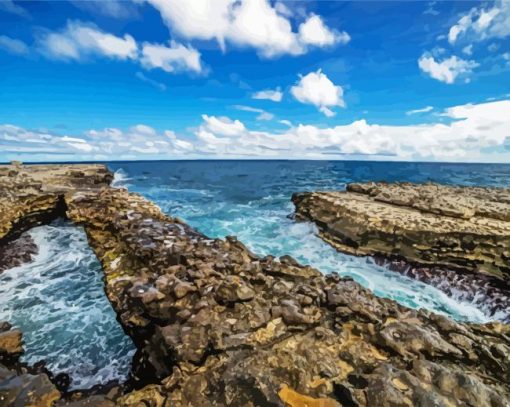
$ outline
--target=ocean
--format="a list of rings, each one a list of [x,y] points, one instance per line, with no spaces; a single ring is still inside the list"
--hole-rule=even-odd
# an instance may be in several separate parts
[[[413,309],[424,308],[461,321],[483,322],[506,318],[507,314],[492,315],[482,302],[467,301],[463,293],[454,290],[448,295],[436,288],[378,266],[369,258],[361,258],[339,253],[317,237],[315,226],[307,222],[296,222],[291,216],[294,209],[290,199],[293,192],[321,190],[342,190],[348,182],[385,181],[437,182],[448,184],[510,187],[510,165],[476,164],[297,161],[159,161],[155,162],[112,162],[107,164],[115,174],[114,185],[139,193],[156,202],[167,214],[180,217],[201,232],[211,237],[236,236],[258,255],[291,255],[303,264],[309,264],[325,273],[334,272],[351,277],[381,297],[390,298]],[[124,334],[104,293],[100,265],[87,244],[84,230],[64,221],[29,230],[40,250],[34,261],[0,274],[0,320],[8,320],[23,330],[26,350],[22,360],[31,363],[44,359],[49,369],[56,373],[65,372],[71,374],[71,389],[85,388],[112,380],[125,380],[129,372],[131,358],[135,350],[131,340]]]

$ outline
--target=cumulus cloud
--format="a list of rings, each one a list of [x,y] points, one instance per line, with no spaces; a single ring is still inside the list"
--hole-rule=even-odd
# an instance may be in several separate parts
[[[334,116],[336,113],[329,108],[334,107],[345,107],[345,103],[343,99],[343,87],[335,85],[319,68],[319,70],[300,77],[300,78],[296,85],[291,88],[291,93],[299,102],[316,106],[319,110],[328,117]]]
[[[321,47],[330,46],[339,43],[345,44],[350,41],[350,36],[346,31],[339,33],[331,30],[325,26],[320,16],[316,15],[311,15],[306,21],[299,26],[299,35],[302,43]]]
[[[424,54],[418,61],[419,68],[436,80],[444,82],[452,85],[459,76],[466,76],[470,74],[474,68],[478,67],[479,64],[471,60],[464,60],[455,56],[450,57],[441,61],[436,61],[433,56]]]
[[[454,44],[461,39],[466,39],[470,41],[482,41],[491,38],[504,38],[510,35],[510,2],[507,0],[497,0],[492,7],[486,9],[486,6],[474,7],[468,13],[463,15],[450,29],[448,35],[448,39],[451,44]]]
[[[136,59],[138,55],[138,47],[133,37],[127,34],[122,37],[120,37],[104,32],[94,25],[77,21],[69,21],[64,29],[59,32],[46,32],[41,35],[38,40],[41,52],[45,55],[51,58],[69,60],[80,60],[92,56],[102,56],[110,58],[123,60],[132,59]]]
[[[67,61],[81,61],[90,59],[94,57],[101,57],[122,60],[129,60],[138,62],[147,70],[158,68],[170,73],[178,73],[184,71],[198,73],[204,73],[204,68],[201,59],[201,54],[191,46],[186,46],[175,41],[171,41],[167,44],[156,44],[145,42],[140,46],[131,35],[117,36],[103,31],[93,24],[79,21],[68,21],[67,25],[62,30],[55,32],[45,31],[39,34],[37,40],[38,50],[48,58]],[[136,73],[138,78],[161,89],[161,86],[140,73]],[[21,44],[13,44],[11,40],[9,46],[20,48]],[[0,47],[2,47],[1,36],[0,38]]]
[[[22,40],[14,39],[4,35],[0,35],[0,48],[12,54],[19,55],[25,55],[29,53],[29,48]]]
[[[339,33],[327,27],[319,16],[313,15],[308,16],[297,32],[293,31],[291,21],[292,13],[289,8],[281,3],[277,3],[273,6],[268,0],[196,0],[192,1],[182,0],[145,0],[159,11],[163,19],[173,34],[187,39],[216,40],[225,51],[227,43],[242,47],[248,47],[255,48],[261,56],[269,58],[285,54],[297,55],[305,53],[310,46],[322,47],[347,42],[349,38],[346,32]]]
[[[253,99],[261,99],[270,100],[274,102],[278,102],[282,101],[283,93],[279,87],[275,90],[267,89],[253,93],[252,96]]]
[[[241,121],[225,117],[203,115],[201,124],[197,127],[192,136],[179,137],[171,130],[159,131],[149,126],[141,124],[125,130],[114,128],[88,131],[81,135],[60,135],[43,131],[33,131],[10,125],[0,125],[0,161],[7,161],[12,159],[39,160],[57,159],[61,160],[210,157],[227,158],[259,157],[264,158],[298,158],[331,159],[359,158],[409,160],[510,162],[510,99],[484,103],[460,105],[443,110],[441,114],[442,122],[399,126],[371,124],[362,119],[349,124],[323,128],[304,124],[293,126],[287,121],[281,123],[290,126],[278,132],[258,131],[247,128]]]
[[[358,157],[365,156],[409,160],[496,161],[504,162],[510,158],[510,152],[506,148],[510,140],[508,129],[510,124],[510,100],[473,105],[471,104],[452,107],[443,111],[442,115],[449,120],[449,124],[438,123],[401,126],[391,126],[371,124],[364,120],[356,121],[346,125],[324,128],[308,125],[299,125],[278,133],[250,130],[239,121],[211,116],[203,116],[204,123],[196,130],[197,140],[194,144],[195,152],[206,155],[245,157],[253,156],[283,158],[317,158],[354,156]],[[228,127],[228,131],[224,130],[223,125]]]
[[[187,47],[174,41],[171,41],[169,46],[159,44],[143,43],[141,61],[142,66],[148,69],[159,68],[167,72],[191,71],[199,74],[203,69],[201,61],[201,54],[195,49],[190,46]]]
[[[0,161],[21,158],[25,160],[76,160],[123,159],[132,159],[142,156],[149,157],[174,156],[179,157],[193,149],[191,143],[178,139],[173,131],[158,132],[150,126],[140,124],[125,130],[114,128],[107,128],[99,130],[90,130],[79,136],[71,135],[61,135],[53,132],[29,130],[14,125],[0,125]]]

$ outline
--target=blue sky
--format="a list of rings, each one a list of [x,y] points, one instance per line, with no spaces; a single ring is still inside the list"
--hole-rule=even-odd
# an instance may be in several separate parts
[[[481,2],[389,2],[229,0],[65,1],[0,1],[0,161],[19,159],[26,161],[193,158],[287,158],[417,160],[510,162],[510,1]]]

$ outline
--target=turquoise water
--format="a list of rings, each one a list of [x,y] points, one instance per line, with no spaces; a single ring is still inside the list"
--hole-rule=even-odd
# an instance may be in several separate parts
[[[393,272],[375,264],[368,258],[360,258],[339,253],[317,237],[315,227],[310,223],[298,223],[288,217],[295,211],[290,199],[293,192],[301,191],[345,189],[345,183],[357,181],[404,181],[421,182],[432,181],[451,184],[472,185],[510,186],[510,165],[485,165],[359,162],[267,161],[175,161],[171,162],[146,162],[114,163],[108,164],[116,173],[116,185],[126,185],[131,191],[139,192],[157,203],[168,214],[181,217],[192,226],[211,237],[236,236],[255,252],[261,255],[271,254],[277,256],[289,254],[304,264],[309,264],[326,273],[335,271],[345,276],[350,276],[379,296],[393,299],[411,308],[424,308],[461,320],[480,322],[504,318],[508,315],[490,315],[490,311],[481,304],[474,304],[464,300],[461,291],[449,297],[443,292],[431,286]]]
[[[65,222],[59,222],[34,228],[28,232],[40,250],[31,263],[7,270],[0,274],[0,321],[7,321],[22,330],[25,350],[21,360],[31,365],[41,360],[46,361],[46,366],[54,373],[68,373],[71,378],[70,389],[87,388],[112,381],[124,381],[128,376],[135,348],[118,323],[114,312],[103,290],[102,272],[100,264],[88,245],[85,233],[81,228]]]

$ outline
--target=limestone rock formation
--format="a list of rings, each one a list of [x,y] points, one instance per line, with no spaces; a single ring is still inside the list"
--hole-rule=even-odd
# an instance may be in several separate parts
[[[317,224],[324,239],[339,250],[356,255],[371,255],[396,256],[413,263],[480,272],[508,281],[510,275],[510,189],[470,187],[456,187],[433,184],[422,185],[406,183],[387,184],[382,182],[362,184],[349,184],[346,191],[330,192],[296,193],[292,198],[299,218],[311,220]]]
[[[37,188],[24,187],[33,167],[21,167],[27,178],[12,182],[15,193],[21,195],[19,209],[1,215],[0,227],[5,236],[12,236],[25,219],[43,219],[52,214],[57,201],[68,218],[84,227],[92,247],[102,264],[105,278],[105,291],[126,333],[131,336],[138,349],[133,362],[133,389],[114,401],[121,406],[384,406],[465,406],[507,406],[510,402],[510,327],[502,324],[475,325],[458,323],[428,312],[410,310],[390,300],[378,298],[355,282],[335,275],[324,276],[312,267],[303,267],[290,257],[257,257],[235,238],[211,239],[196,231],[180,220],[163,214],[157,206],[139,195],[107,186],[106,168],[90,167],[92,182],[77,183],[63,176],[59,182],[66,185],[53,188],[52,169],[48,167]],[[55,167],[55,172],[67,171],[69,178],[74,177],[72,168]],[[6,180],[0,177],[0,188]]]

